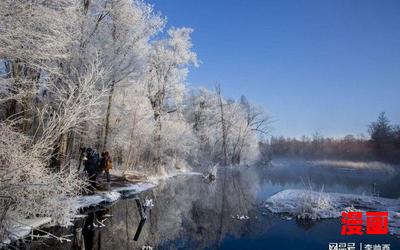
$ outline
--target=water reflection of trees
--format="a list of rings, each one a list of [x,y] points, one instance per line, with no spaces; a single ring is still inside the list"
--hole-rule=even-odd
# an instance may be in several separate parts
[[[259,186],[259,177],[252,171],[221,170],[217,182],[207,183],[200,177],[179,178],[160,185],[158,188],[140,195],[142,199],[146,197],[153,199],[155,204],[137,242],[133,241],[136,228],[140,221],[140,217],[135,204],[133,200],[122,200],[112,207],[113,218],[106,227],[96,233],[97,241],[94,241],[94,249],[139,249],[143,246],[152,246],[157,248],[172,249],[183,247],[187,247],[199,249],[206,248],[216,248],[227,235],[238,237],[246,235],[256,235],[255,230],[262,231],[269,227],[264,222],[257,224],[254,218],[257,213],[257,203],[256,196]],[[253,219],[240,221],[232,218],[232,215],[248,215]]]
[[[268,195],[286,188],[303,185],[302,180],[308,178],[317,187],[324,184],[327,190],[336,189],[341,185],[349,189],[353,187],[363,187],[367,190],[372,180],[383,178],[370,173],[346,174],[341,171],[314,168],[303,166],[291,165],[286,167],[268,168],[243,168],[239,169],[221,168],[216,181],[209,183],[200,176],[180,177],[162,183],[153,190],[140,194],[142,200],[146,197],[153,199],[154,204],[137,242],[133,239],[141,219],[134,199],[120,201],[110,208],[109,212],[114,216],[106,222],[106,227],[96,229],[92,232],[85,231],[84,222],[79,223],[62,234],[74,234],[73,242],[65,244],[51,242],[47,243],[50,249],[79,249],[83,244],[79,243],[82,238],[86,238],[86,249],[90,248],[90,244],[93,244],[93,249],[139,249],[143,246],[152,246],[156,249],[171,249],[188,248],[192,249],[217,248],[228,237],[240,238],[238,237],[257,238],[264,234],[278,218],[270,214],[261,216],[259,203]],[[249,215],[251,220],[238,220],[231,217],[238,215]],[[312,227],[312,223],[302,223],[298,222],[298,226],[306,229]],[[86,224],[90,224],[90,215],[86,220]]]

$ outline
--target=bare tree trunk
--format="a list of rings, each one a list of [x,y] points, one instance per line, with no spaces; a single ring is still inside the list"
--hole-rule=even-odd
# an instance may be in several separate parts
[[[108,138],[110,130],[110,119],[111,109],[116,81],[115,80],[115,68],[114,71],[112,78],[112,82],[110,88],[110,92],[108,98],[107,112],[106,113],[105,124],[104,139],[102,147],[102,151],[105,151],[108,145]],[[116,42],[116,35],[117,29],[115,23],[113,22],[112,34],[114,55],[116,55],[116,50],[117,50],[115,42]]]
[[[131,157],[133,149],[132,142],[132,141],[131,139],[129,143],[128,156],[127,154],[126,160],[125,167],[122,173],[125,174],[128,170],[131,164]]]
[[[67,143],[66,154],[68,158],[73,158],[76,151],[75,150],[74,145],[75,147],[76,133],[74,131],[70,131],[68,135]]]
[[[20,83],[20,79],[22,72],[21,66],[19,64],[18,60],[10,62],[10,74],[11,78],[13,78],[16,89],[18,89],[18,87],[17,87]],[[6,118],[9,118],[14,116],[18,114],[20,109],[17,107],[21,105],[19,104],[18,104],[17,100],[13,99],[8,102],[6,108]],[[13,94],[17,94],[14,89],[10,89]],[[21,114],[17,115],[20,116],[20,115]]]
[[[153,160],[152,164],[155,171],[155,172],[160,174],[162,172],[161,159],[161,150],[162,134],[161,136],[162,130],[162,123],[161,119],[164,100],[165,94],[165,85],[164,87],[157,91],[157,93],[153,96],[149,96],[150,101],[153,111],[155,125],[153,133],[153,139],[154,147]]]
[[[73,153],[74,136],[72,131],[66,133],[61,136],[60,145],[59,151],[58,152],[59,162],[60,166],[65,166],[68,161],[71,157]]]
[[[110,129],[110,120],[111,110],[116,82],[116,77],[115,72],[116,64],[114,61],[114,67],[112,77],[112,82],[110,86],[110,92],[108,98],[107,110],[106,115],[105,122],[104,139],[102,147],[103,152],[104,151],[108,148]],[[112,32],[113,46],[112,44],[113,50],[113,55],[117,57],[118,49],[116,44],[117,38],[117,27],[115,23],[115,18],[112,14]],[[111,2],[111,10],[115,7],[113,2]],[[100,18],[96,25],[100,22]]]
[[[68,133],[66,133],[62,135],[61,138],[59,154],[60,167],[61,166],[65,163],[67,157],[66,152],[67,152],[68,138]]]
[[[223,158],[223,162],[224,166],[227,166],[228,162],[227,149],[227,135],[226,122],[224,116],[224,111],[221,93],[221,89],[219,85],[216,88],[217,93],[219,98],[220,114],[220,119],[222,131],[222,142]]]
[[[108,98],[108,102],[106,114],[105,123],[104,140],[103,139],[102,149],[103,151],[106,150],[107,146],[110,128],[110,121],[111,109],[113,97],[114,89],[115,85],[114,81],[111,85],[110,92]]]
[[[128,155],[126,159],[125,170],[124,168],[123,173],[126,173],[127,169],[128,170],[132,163],[131,157],[134,152],[133,142],[134,138],[134,134],[136,126],[136,120],[134,116],[133,123],[134,124],[130,134],[129,147],[128,151]]]
[[[84,13],[87,14],[90,4],[90,0],[83,0],[84,9]]]
[[[239,149],[238,151],[240,140],[240,132],[239,134],[236,142],[233,146],[231,160],[232,164],[235,165],[237,164],[236,159],[237,161],[237,156]]]
[[[153,165],[156,171],[158,171],[161,164],[161,132],[162,126],[161,119],[161,115],[159,111],[155,111],[154,116],[155,122],[155,126],[153,134],[154,144],[154,148]]]

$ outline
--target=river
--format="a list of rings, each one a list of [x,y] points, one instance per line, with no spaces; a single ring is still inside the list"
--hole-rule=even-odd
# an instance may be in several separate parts
[[[199,175],[179,176],[163,181],[156,187],[108,206],[89,212],[87,218],[77,221],[75,226],[67,229],[53,228],[52,233],[72,234],[72,241],[62,243],[52,240],[36,241],[25,246],[30,249],[82,249],[83,244],[88,249],[142,249],[147,246],[157,249],[305,249],[328,249],[329,243],[355,243],[358,250],[360,244],[390,244],[392,249],[400,249],[400,240],[395,236],[388,235],[378,236],[365,235],[359,236],[341,236],[341,225],[339,219],[330,219],[307,223],[284,219],[280,216],[267,211],[262,205],[269,196],[288,188],[310,188],[332,192],[363,194],[379,193],[380,197],[395,198],[400,197],[400,173],[374,170],[357,170],[316,166],[303,161],[281,161],[272,166],[228,168],[220,168],[215,181],[210,182]],[[142,200],[152,199],[154,205],[148,213],[148,219],[142,222],[142,230],[135,241],[134,238],[141,220],[135,198]],[[93,223],[98,226],[95,220],[103,221],[104,227],[93,227]]]

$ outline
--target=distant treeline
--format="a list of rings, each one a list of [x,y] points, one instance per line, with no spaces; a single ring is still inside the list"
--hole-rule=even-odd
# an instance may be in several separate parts
[[[324,137],[317,132],[311,137],[304,136],[300,138],[273,137],[268,141],[261,145],[262,149],[270,158],[279,157],[300,157],[313,159],[314,158],[329,158],[349,160],[376,160],[394,163],[400,163],[400,126],[391,124],[383,111],[376,121],[371,123],[368,128],[369,137],[361,136],[348,135],[342,138],[334,138]]]

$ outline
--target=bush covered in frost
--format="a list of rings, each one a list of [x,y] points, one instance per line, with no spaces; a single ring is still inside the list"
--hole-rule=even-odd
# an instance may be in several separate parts
[[[71,172],[67,170],[57,172],[51,171],[47,166],[47,154],[38,144],[34,144],[29,137],[15,131],[11,127],[4,124],[0,124],[0,199],[1,221],[0,236],[3,236],[9,225],[27,218],[46,217],[51,217],[54,222],[62,224],[68,224],[75,213],[75,210],[72,203],[67,201],[78,193],[83,185],[82,179],[77,177],[77,173]]]

